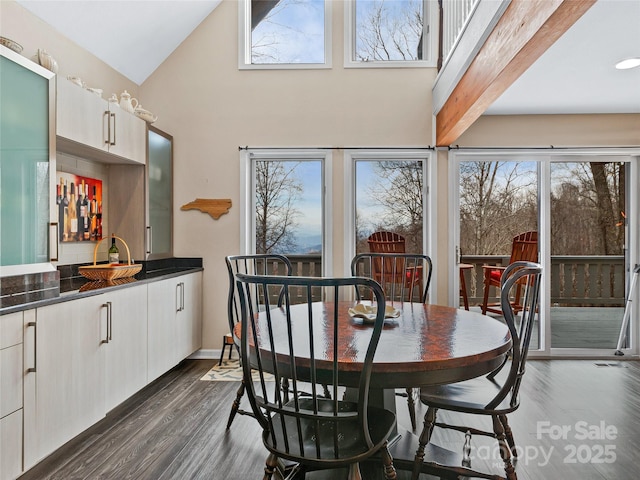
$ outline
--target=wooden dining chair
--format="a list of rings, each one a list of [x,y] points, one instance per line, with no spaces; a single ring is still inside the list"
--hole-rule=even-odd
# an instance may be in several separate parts
[[[406,248],[404,236],[401,235],[395,232],[385,231],[376,231],[369,236],[367,240],[370,252],[379,253],[404,253]]]
[[[228,272],[229,284],[227,311],[229,326],[229,332],[223,338],[223,346],[219,363],[222,363],[226,344],[230,347],[229,358],[231,358],[231,349],[235,348],[240,355],[240,334],[241,326],[239,322],[241,311],[240,301],[235,285],[235,274],[240,273],[266,275],[278,275],[291,276],[293,268],[287,257],[277,254],[251,254],[249,255],[241,255],[227,256],[225,260]],[[236,414],[246,415],[251,413],[240,409],[240,403],[245,391],[245,384],[243,379],[238,390],[229,415],[226,428],[230,428]],[[255,309],[260,305],[264,305],[264,299],[254,295],[256,303]],[[278,296],[275,302],[282,302],[282,297]]]
[[[534,262],[538,262],[538,235],[537,231],[530,231],[519,234],[513,238],[511,255],[509,260],[509,264],[521,261]],[[481,310],[484,315],[487,312],[502,314],[501,303],[489,303],[489,295],[491,287],[495,287],[499,288],[501,284],[501,277],[506,267],[504,266],[495,266],[483,265],[484,279],[484,283],[483,300],[481,306]],[[512,303],[516,313],[519,311],[520,297],[522,286],[519,284],[514,293],[514,297]]]
[[[359,463],[379,453],[386,479],[396,479],[396,474],[386,441],[395,427],[396,419],[394,412],[369,405],[369,390],[373,359],[380,337],[384,321],[385,301],[383,291],[375,281],[364,278],[278,277],[235,274],[242,307],[241,356],[247,392],[254,414],[263,429],[262,440],[269,453],[266,463],[264,480],[271,479],[281,460],[297,463],[295,478],[304,478],[305,472],[349,467],[349,480],[361,480]],[[379,306],[374,324],[366,330],[370,334],[368,342],[355,345],[341,335],[340,320],[344,315],[340,310],[340,298],[355,287],[369,290]],[[273,292],[285,292],[282,307],[267,303],[263,312],[254,310],[256,294],[268,300]],[[347,376],[357,388],[357,397],[354,401],[340,400],[339,387]],[[331,332],[332,342],[326,345],[315,345],[314,335],[320,328]],[[284,377],[290,380],[292,395],[287,401],[278,385]],[[304,305],[293,306],[292,289],[302,293]],[[343,370],[338,362],[346,357],[351,358],[355,368]],[[314,302],[314,291],[324,291],[324,305]],[[325,398],[320,382],[330,385],[332,398]],[[304,382],[306,393],[301,395],[300,387]]]
[[[432,262],[429,256],[420,254],[402,253],[363,253],[355,256],[351,263],[351,275],[369,277],[381,284],[387,301],[393,302],[414,301],[426,304],[432,273]],[[405,392],[397,395],[406,396],[412,428],[415,432],[417,425],[416,420],[414,392],[413,388],[407,388]],[[356,291],[357,300],[367,299],[363,292]]]
[[[420,401],[427,406],[423,427],[415,457],[412,479],[417,480],[423,463],[425,446],[429,443],[434,427],[456,430],[465,434],[463,465],[445,467],[463,477],[502,479],[503,477],[470,470],[471,460],[469,456],[471,435],[481,435],[493,437],[497,440],[507,479],[518,480],[511,458],[518,456],[512,432],[506,416],[520,407],[519,391],[524,374],[527,357],[535,319],[539,312],[538,306],[542,269],[541,265],[531,262],[515,262],[506,267],[502,276],[501,293],[502,311],[512,339],[512,347],[506,362],[487,376],[452,384],[420,388]],[[443,410],[492,417],[493,431],[486,431],[461,425],[452,425],[435,421],[437,410]],[[511,298],[514,289],[522,287],[522,300],[517,318]]]

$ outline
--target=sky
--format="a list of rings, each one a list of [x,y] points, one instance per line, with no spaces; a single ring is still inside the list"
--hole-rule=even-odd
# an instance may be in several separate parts
[[[306,0],[305,2],[282,0],[269,14],[252,32],[252,43],[254,54],[253,63],[324,63],[324,51],[325,47],[324,30],[324,0]],[[264,52],[268,55],[276,55],[278,59],[260,58],[255,57],[256,45],[271,45],[262,47],[256,51]]]

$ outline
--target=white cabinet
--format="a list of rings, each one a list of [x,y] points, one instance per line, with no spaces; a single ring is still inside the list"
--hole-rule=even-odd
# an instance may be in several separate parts
[[[105,410],[104,393],[103,351],[102,346],[107,334],[106,315],[101,311],[106,309],[94,296],[56,304],[37,309],[35,322],[27,322],[25,332],[24,425],[24,465],[26,470],[69,440],[102,418]]]
[[[107,303],[108,327],[108,343],[102,344],[106,355],[105,362],[105,376],[106,388],[105,392],[106,412],[114,408],[146,385],[147,377],[147,285],[142,285],[119,290],[100,296]]]
[[[36,349],[25,356],[25,363],[36,371],[27,373],[25,379],[25,467],[29,468],[42,458],[101,419],[109,411],[146,385],[147,341],[147,285],[140,285],[37,309],[35,326],[27,326],[33,329]]]
[[[148,284],[148,381],[150,382],[161,375],[201,347],[202,315],[201,311],[202,293],[202,273],[198,272]]]
[[[18,312],[0,317],[0,480],[16,479],[22,470],[22,427],[23,401],[22,397],[23,385],[23,312]]]
[[[83,148],[89,147],[98,151],[107,152],[127,160],[142,164],[146,162],[146,125],[144,121],[112,104],[93,93],[65,79],[60,79],[58,83],[57,110],[57,125],[58,145],[59,149],[70,153],[81,154],[88,154]]]
[[[181,308],[177,313],[177,322],[179,331],[178,352],[178,362],[182,360],[201,348],[202,341],[202,313],[201,309],[202,301],[202,274],[201,272],[178,277],[181,281]]]

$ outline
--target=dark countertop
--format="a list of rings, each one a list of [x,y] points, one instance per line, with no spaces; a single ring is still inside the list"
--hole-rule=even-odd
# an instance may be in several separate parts
[[[0,298],[0,315],[32,309],[48,305],[100,294],[115,290],[154,282],[203,270],[201,258],[173,258],[143,262],[143,269],[133,277],[115,280],[111,282],[103,281],[91,281],[78,274],[78,265],[59,266],[55,276],[59,276],[59,281],[50,281],[42,282],[31,289],[26,287],[22,291],[14,286],[11,292],[4,292]]]

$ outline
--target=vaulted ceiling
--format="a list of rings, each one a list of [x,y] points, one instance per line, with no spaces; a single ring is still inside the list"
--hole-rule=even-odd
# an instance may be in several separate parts
[[[482,114],[595,113],[640,113],[640,68],[619,72],[612,67],[615,62],[627,57],[640,56],[640,0],[512,0],[510,7],[518,6],[502,22],[503,34],[528,35],[529,42],[509,51],[511,44],[496,34],[495,38],[504,43],[489,43],[484,55],[485,65],[476,65],[467,79],[466,92],[473,92],[480,97],[460,106],[460,97],[451,101],[457,106],[438,118],[438,128],[451,131],[450,135],[443,137],[445,144]],[[116,1],[94,0],[16,0],[22,5],[137,84],[141,84],[219,4],[221,0],[130,0]],[[277,0],[255,2],[264,7],[266,13]],[[498,47],[507,49],[510,61],[504,62],[505,50],[494,51]],[[463,123],[455,119],[456,115],[467,118]],[[537,24],[541,14],[547,18]],[[535,4],[535,14],[529,4]]]

